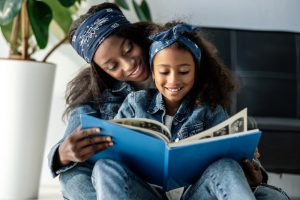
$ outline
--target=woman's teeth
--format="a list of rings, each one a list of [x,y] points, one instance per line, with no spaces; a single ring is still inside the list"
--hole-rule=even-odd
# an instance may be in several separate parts
[[[143,68],[141,64],[139,64],[134,71],[130,74],[129,75],[128,77],[136,77],[141,76],[139,75],[143,72]]]

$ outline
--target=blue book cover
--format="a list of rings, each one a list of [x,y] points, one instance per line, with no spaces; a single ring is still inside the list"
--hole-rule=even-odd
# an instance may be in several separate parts
[[[167,138],[163,136],[154,134],[154,131],[140,131],[143,129],[134,129],[118,124],[91,116],[82,114],[81,119],[82,129],[100,127],[100,134],[111,136],[114,142],[113,146],[91,157],[88,161],[93,163],[102,158],[107,158],[116,160],[124,164],[136,174],[147,182],[163,187],[166,191],[191,184],[195,182],[209,165],[220,158],[231,158],[239,162],[244,158],[252,159],[260,138],[261,132],[257,129],[249,131],[245,131],[238,133],[202,139],[193,136],[189,139],[178,142],[169,142]],[[203,133],[212,133],[209,129]]]

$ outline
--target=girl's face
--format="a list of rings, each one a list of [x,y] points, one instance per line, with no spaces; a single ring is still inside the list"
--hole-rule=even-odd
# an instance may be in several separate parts
[[[188,93],[192,88],[194,84],[195,78],[195,63],[192,54],[188,51],[183,49],[179,49],[175,46],[171,45],[156,54],[153,60],[153,69],[152,76],[155,82],[156,87],[164,97],[167,106],[177,110],[182,100]]]
[[[128,39],[116,36],[111,36],[106,39],[103,42],[97,50],[93,58],[94,62],[108,74],[112,77],[118,80],[123,81],[137,81],[135,82],[143,81],[148,78],[149,74],[148,68],[146,64],[144,52],[140,47]]]

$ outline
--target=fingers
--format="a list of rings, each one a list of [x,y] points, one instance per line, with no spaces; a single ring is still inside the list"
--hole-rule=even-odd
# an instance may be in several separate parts
[[[247,159],[245,159],[242,161],[242,165],[244,172],[249,184],[253,187],[259,185],[261,183],[262,179],[262,175],[259,164],[255,161],[253,160],[251,161]]]
[[[113,145],[113,143],[111,137],[107,136],[100,135],[100,129],[98,128],[92,128],[84,130],[81,129],[81,127],[77,127],[72,134],[68,136],[60,146],[59,150],[59,154],[61,158],[61,163],[65,164],[71,161],[76,162],[82,162],[86,160],[91,156],[98,152],[107,148]]]
[[[75,144],[79,141],[85,139],[85,137],[86,137],[93,134],[101,132],[99,128],[92,128],[84,130],[82,130],[80,126],[76,128],[66,139],[68,139],[70,143]]]
[[[97,153],[106,149],[114,145],[113,144],[112,142],[103,142],[105,143],[100,143],[92,145],[90,145],[86,147],[83,149],[82,150],[80,156],[82,159],[82,161],[85,161],[86,160]]]
[[[260,158],[260,154],[258,150],[258,149],[257,147],[254,154],[254,158],[259,159]]]
[[[85,138],[93,135],[97,133],[100,133],[100,129],[98,128],[93,128],[82,130],[81,127],[79,127],[76,129],[76,133],[75,133],[78,137],[80,139],[85,139]]]
[[[254,160],[252,160],[252,164],[255,170],[260,170],[260,166],[258,162]]]
[[[80,148],[76,147],[76,148],[69,151],[69,155],[72,161],[75,162],[83,162],[87,160],[90,157],[99,152],[104,150],[109,147],[113,146],[113,144],[114,143],[105,141],[105,142],[96,143],[87,145],[87,146]]]
[[[84,148],[91,145],[96,145],[102,143],[107,143],[105,142],[109,143],[111,142],[112,144],[112,140],[111,137],[107,136],[97,135],[92,135],[94,136],[90,136],[86,137],[79,142],[78,144],[78,148]]]
[[[248,172],[252,172],[254,169],[254,168],[251,161],[248,159],[244,159],[242,162],[242,166],[244,170],[244,171]]]

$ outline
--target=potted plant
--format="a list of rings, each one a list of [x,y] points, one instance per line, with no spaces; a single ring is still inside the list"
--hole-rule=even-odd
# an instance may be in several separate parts
[[[33,60],[32,55],[37,51],[46,47],[48,42],[50,21],[56,23],[65,35],[72,21],[70,6],[74,5],[77,1],[67,0],[45,0],[41,1],[33,0],[3,0],[0,4],[0,17],[1,31],[3,35],[9,42],[10,50],[8,58],[4,58],[0,59],[1,101],[0,109],[2,110],[0,115],[1,125],[4,124],[2,134],[3,138],[0,145],[0,158],[5,164],[1,165],[0,170],[0,199],[20,199],[37,198],[39,185],[40,175],[47,130],[48,120],[52,96],[52,92],[55,74],[56,64]]]
[[[0,117],[2,138],[0,144],[0,160],[2,160],[2,164],[0,168],[0,199],[20,199],[37,198],[45,143],[55,74],[55,64],[46,62],[49,55],[67,39],[67,33],[72,22],[72,13],[75,13],[82,0],[0,0],[0,23],[1,31],[4,37],[8,42],[10,48],[8,58],[0,58],[0,89],[1,93],[0,108]],[[33,54],[47,46],[49,34],[53,29],[49,29],[50,23],[54,24],[55,30],[60,29],[60,42],[51,49],[44,59],[37,61],[33,59]],[[146,1],[144,0],[139,4],[132,0],[133,7],[139,19],[144,21],[151,20],[150,12]],[[129,10],[128,3],[124,0],[114,0],[118,5],[125,10]]]

